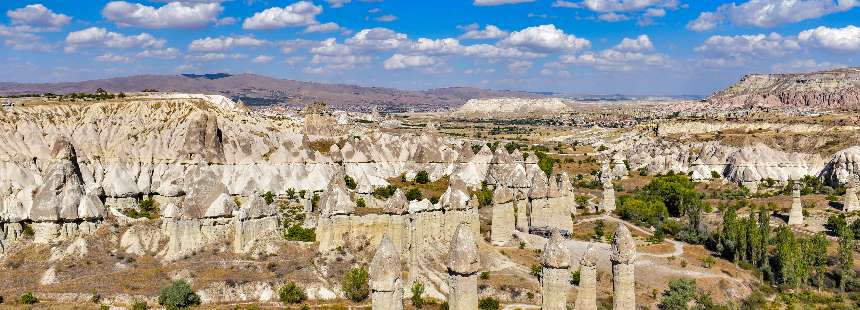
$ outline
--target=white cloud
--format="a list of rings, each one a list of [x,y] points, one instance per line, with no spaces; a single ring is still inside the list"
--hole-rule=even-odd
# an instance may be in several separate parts
[[[531,69],[533,65],[532,62],[528,61],[515,61],[511,63],[510,63],[507,67],[510,72],[517,74],[522,74],[526,72]]]
[[[374,18],[374,20],[381,22],[392,22],[398,19],[397,18],[395,15],[387,14],[389,15],[385,15],[379,16]]]
[[[252,63],[261,64],[263,64],[271,62],[273,59],[273,57],[265,55],[260,55],[251,60]]]
[[[331,32],[341,30],[341,28],[337,23],[331,22],[327,22],[329,23],[317,24],[311,25],[306,28],[304,32],[306,33],[329,32]]]
[[[58,31],[70,22],[72,18],[66,15],[55,13],[41,4],[32,4],[18,9],[7,11],[6,15],[9,17],[12,26],[18,31],[35,32],[51,32]]]
[[[572,51],[583,50],[589,48],[591,44],[589,40],[566,34],[561,29],[557,29],[553,24],[529,27],[522,30],[513,32],[506,38],[500,42],[502,45],[526,49],[526,50],[538,53],[552,53],[560,51]]]
[[[263,46],[269,42],[249,36],[241,36],[239,37],[220,37],[216,38],[208,37],[192,41],[189,45],[188,50],[195,52],[214,52],[230,50],[235,47],[256,47]]]
[[[646,66],[657,67],[667,66],[670,62],[668,57],[662,54],[656,53],[652,53],[626,52],[613,49],[608,49],[598,52],[589,52],[578,56],[566,55],[560,57],[560,61],[564,63],[568,63],[592,66],[599,70],[606,71],[631,71],[641,69]]]
[[[317,55],[334,56],[344,56],[352,54],[352,51],[350,47],[346,45],[338,43],[335,38],[329,38],[322,41],[319,46],[311,49],[310,52]]]
[[[96,61],[105,62],[130,62],[130,58],[126,56],[123,56],[110,53],[107,53],[96,57],[95,58]]]
[[[833,51],[844,52],[855,52],[860,51],[860,28],[851,25],[843,28],[831,28],[823,26],[803,31],[798,34],[798,40],[805,45],[822,48]]]
[[[493,6],[510,4],[527,3],[536,1],[534,0],[474,0],[473,5],[478,6]]]
[[[238,21],[238,19],[233,17],[225,17],[220,19],[214,24],[217,26],[224,26],[233,25],[237,23]]]
[[[459,42],[458,40],[452,38],[438,39],[419,38],[417,41],[411,43],[407,49],[411,52],[426,55],[430,54],[435,55],[445,55],[458,54],[463,52],[464,48]]]
[[[388,70],[405,69],[409,68],[428,67],[439,65],[441,62],[438,58],[430,56],[420,55],[411,55],[395,54],[384,61],[383,65],[384,69]]]
[[[609,12],[623,12],[638,11],[652,7],[657,7],[676,8],[679,4],[679,0],[584,0],[580,6],[592,11],[604,13]]]
[[[340,8],[347,4],[351,2],[351,0],[326,0],[327,3],[333,8]]]
[[[647,17],[663,17],[667,14],[666,13],[665,9],[661,8],[650,8],[646,10],[644,15]]]
[[[244,20],[243,29],[260,30],[266,30],[290,27],[302,27],[317,24],[316,18],[324,9],[308,1],[300,1],[284,7],[273,7],[257,13],[251,17]]]
[[[164,49],[159,49],[145,50],[137,54],[137,57],[148,58],[175,59],[179,54],[178,49],[174,48],[168,48]]]
[[[463,50],[463,55],[481,58],[535,58],[543,56],[542,54],[519,50],[515,48],[499,47],[494,45],[484,44],[473,45],[465,46]]]
[[[28,40],[8,39],[3,41],[4,45],[11,48],[12,50],[23,51],[32,51],[47,52],[53,50],[53,46],[49,44],[42,42],[40,38],[32,41]]]
[[[783,63],[779,63],[772,66],[773,71],[778,72],[786,73],[795,72],[802,72],[819,71],[832,69],[845,66],[844,65],[832,63],[827,61],[819,62],[813,59],[797,59],[789,62]]]
[[[619,14],[614,12],[607,12],[609,13],[605,13],[598,16],[598,19],[608,22],[617,22],[629,20],[629,19],[630,18],[623,14]]]
[[[214,61],[231,59],[232,60],[237,60],[247,58],[247,55],[236,53],[237,54],[214,53],[207,53],[200,55],[187,55],[185,58],[192,61]]]
[[[104,17],[120,26],[128,26],[157,29],[172,28],[200,28],[219,21],[217,16],[224,10],[219,3],[197,3],[171,2],[161,7],[157,8],[136,3],[131,3],[123,1],[114,1],[108,3],[101,12]]]
[[[613,48],[616,50],[628,52],[636,52],[651,51],[655,49],[648,35],[643,34],[634,39],[629,38],[625,38],[617,45]]]
[[[736,25],[760,27],[770,27],[802,21],[849,10],[856,7],[860,7],[860,1],[854,0],[784,0],[780,1],[768,0],[751,0],[741,4],[731,3],[720,5],[715,12],[702,12],[697,19],[690,22],[686,28],[695,31],[705,31],[713,29],[721,22],[728,21]]]
[[[361,30],[352,37],[346,40],[346,44],[360,49],[369,50],[390,50],[402,47],[408,44],[408,38],[406,34],[396,32],[386,28],[373,28]]]
[[[574,2],[562,0],[556,0],[552,5],[552,7],[571,8],[579,8],[582,6],[579,4]]]
[[[357,64],[368,63],[373,59],[369,56],[356,55],[336,56],[318,55],[314,55],[309,63],[322,65],[320,68],[326,71],[346,70],[353,69]]]
[[[508,35],[508,32],[501,29],[494,25],[486,24],[482,31],[477,23],[470,24],[470,25],[458,27],[465,31],[467,31],[458,38],[462,39],[499,39],[504,37]]]
[[[110,48],[162,48],[166,42],[164,39],[158,39],[147,33],[143,33],[136,35],[125,36],[119,33],[110,32],[103,28],[96,27],[92,27],[82,30],[69,33],[65,39],[66,49],[67,52],[74,52],[78,47],[92,46]]]
[[[776,33],[772,33],[768,35],[763,34],[749,35],[723,36],[717,35],[709,38],[700,46],[695,49],[695,50],[709,55],[726,58],[751,56],[754,57],[783,55],[788,52],[800,49],[800,45],[795,39],[784,37]]]

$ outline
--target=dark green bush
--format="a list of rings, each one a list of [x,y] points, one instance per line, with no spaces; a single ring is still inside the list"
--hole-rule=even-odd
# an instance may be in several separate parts
[[[347,188],[348,188],[351,190],[355,190],[357,187],[357,185],[354,179],[351,177],[347,175],[348,176],[344,176],[344,180],[346,184]]]
[[[286,235],[286,239],[291,241],[314,242],[315,240],[315,229],[311,228],[305,228],[300,225],[295,225],[288,228]]]
[[[361,197],[359,197],[356,201],[356,207],[359,208],[366,208],[367,206],[365,200]]]
[[[477,198],[479,202],[479,207],[491,206],[493,199],[493,193],[492,189],[488,186],[486,181],[483,181],[482,184],[481,189],[475,193]]]
[[[394,195],[394,194],[396,190],[398,188],[392,185],[386,185],[388,186],[375,188],[372,194],[375,198],[380,199],[385,199],[389,198]]]
[[[132,302],[131,307],[132,310],[147,310],[148,308],[147,302],[141,301],[136,300]]]
[[[419,281],[415,281],[412,286],[411,289],[412,294],[411,299],[412,304],[416,308],[423,308],[424,302],[422,295],[425,289],[423,284]]]
[[[285,285],[280,288],[278,292],[281,302],[285,304],[296,304],[305,301],[307,297],[303,289],[292,281]]]
[[[20,296],[19,299],[19,303],[22,304],[29,305],[39,303],[39,301],[37,297],[32,293],[34,292],[26,292]]]
[[[359,302],[365,300],[369,295],[369,275],[366,269],[358,267],[352,269],[346,274],[342,283],[342,289],[347,298],[355,302]]]
[[[415,181],[420,184],[425,184],[430,182],[429,175],[430,174],[426,171],[423,170],[418,172],[415,178]]]
[[[500,306],[498,299],[497,299],[493,297],[485,297],[480,299],[478,308],[482,310],[498,310]]]
[[[423,199],[423,195],[419,189],[415,188],[411,188],[406,192],[405,197],[406,197],[408,201],[412,201],[419,200]]]
[[[161,290],[159,297],[159,304],[163,306],[168,310],[186,309],[190,307],[201,303],[200,297],[195,293],[188,283],[183,280],[172,281],[171,285]]]
[[[266,203],[267,204],[272,204],[274,201],[274,195],[271,191],[267,191],[266,193],[261,196],[263,197]],[[289,195],[290,197],[291,199],[293,195]],[[294,191],[295,190],[290,189],[290,190]]]

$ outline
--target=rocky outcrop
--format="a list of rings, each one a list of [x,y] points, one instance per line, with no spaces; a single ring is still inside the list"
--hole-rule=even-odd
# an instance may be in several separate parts
[[[593,244],[589,244],[580,261],[580,281],[574,309],[577,310],[597,310],[597,265],[597,250]]]
[[[636,244],[630,232],[624,223],[619,223],[614,236],[614,240],[610,257],[612,263],[613,283],[613,309],[618,310],[632,310],[636,309],[635,291],[635,271],[634,262],[636,255]]]
[[[744,76],[741,81],[721,91],[717,92],[707,99],[707,108],[725,110],[745,108],[765,108],[803,110],[823,110],[841,108],[855,108],[860,106],[860,68],[844,68],[835,70],[805,73],[773,74],[753,74]]]
[[[804,220],[803,210],[801,196],[801,192],[802,186],[800,182],[795,181],[793,184],[792,193],[792,202],[789,214],[788,225],[802,225]]]
[[[533,113],[539,113],[556,112],[564,110],[568,107],[561,98],[532,99],[514,98],[485,98],[483,99],[472,99],[467,102],[457,110],[458,113],[467,114],[492,115],[496,116],[507,115],[515,115]]]

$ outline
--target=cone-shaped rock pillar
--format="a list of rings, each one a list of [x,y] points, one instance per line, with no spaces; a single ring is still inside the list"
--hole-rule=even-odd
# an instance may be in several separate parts
[[[612,250],[610,258],[612,263],[613,279],[613,310],[632,310],[636,309],[635,294],[634,262],[636,255],[636,248],[635,241],[630,232],[623,222],[619,224],[614,236],[614,241],[612,245]]]
[[[597,308],[596,298],[597,274],[597,269],[596,265],[597,261],[597,251],[593,245],[589,245],[582,257],[580,261],[580,277],[578,293],[574,310],[596,310]]]
[[[795,181],[792,192],[792,203],[789,215],[788,225],[802,225],[804,218],[802,206],[801,193],[801,186],[800,182]]]
[[[452,240],[447,264],[448,270],[448,278],[449,292],[448,301],[450,310],[472,310],[477,309],[478,304],[477,287],[477,274],[479,270],[479,256],[474,234],[467,224],[464,223],[459,225]]]
[[[386,234],[383,238],[370,264],[369,270],[372,305],[372,310],[399,310],[403,309],[403,293],[401,276],[402,274],[399,254],[390,238]]]
[[[570,251],[564,239],[561,235],[558,229],[554,229],[541,255],[541,263],[543,267],[541,280],[543,297],[542,302],[542,310],[567,310],[567,294],[570,287]]]

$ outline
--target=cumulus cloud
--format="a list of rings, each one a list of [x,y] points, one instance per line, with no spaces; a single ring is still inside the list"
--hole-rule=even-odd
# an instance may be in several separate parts
[[[845,66],[844,65],[832,63],[826,61],[820,62],[813,59],[798,59],[787,62],[775,64],[772,66],[772,70],[776,72],[788,73],[793,72],[802,72],[819,71],[832,69]]]
[[[521,74],[525,73],[532,68],[533,64],[529,61],[515,61],[511,63],[507,66],[507,67],[510,72],[517,74]]]
[[[772,33],[768,35],[763,34],[747,35],[724,36],[718,35],[706,39],[704,43],[694,50],[709,55],[720,57],[741,57],[750,56],[754,57],[783,55],[788,52],[798,50],[802,47],[795,39],[785,37],[776,33]]]
[[[91,27],[86,29],[69,33],[65,39],[66,49],[67,52],[72,52],[81,47],[87,47],[91,46],[109,48],[161,48],[165,45],[166,41],[162,39],[158,39],[147,33],[143,33],[136,35],[131,35],[127,36],[119,33],[107,31],[105,28]]]
[[[237,54],[215,53],[205,53],[207,54],[195,55],[187,55],[185,58],[192,61],[215,61],[231,59],[232,60],[238,60],[242,59],[247,58],[247,55],[236,53]]]
[[[42,4],[32,4],[18,9],[7,11],[6,15],[10,18],[11,24],[17,31],[34,32],[53,32],[58,31],[70,22],[72,18],[66,15],[53,12]]]
[[[652,7],[657,7],[676,8],[680,4],[678,0],[585,0],[581,3],[580,7],[586,8],[592,11],[605,13],[608,12],[621,12],[638,11]]]
[[[614,12],[607,12],[609,13],[605,13],[598,16],[598,19],[603,21],[610,22],[617,22],[629,20],[629,19],[630,18],[623,14],[619,14]]]
[[[496,26],[491,24],[485,25],[484,29],[480,29],[480,26],[476,23],[465,26],[460,26],[458,27],[466,32],[459,37],[461,39],[499,39],[504,37],[508,35],[507,31],[502,30]]]
[[[552,53],[562,51],[575,51],[587,49],[592,45],[589,40],[566,34],[561,29],[557,29],[553,24],[544,25],[529,27],[522,30],[513,32],[506,38],[499,43],[505,46],[515,47],[538,53]]]
[[[214,52],[230,50],[235,47],[258,47],[267,44],[267,41],[248,36],[239,36],[235,37],[220,37],[216,38],[208,37],[201,39],[193,40],[189,45],[188,50],[194,52]]]
[[[344,56],[352,54],[352,49],[348,46],[343,44],[337,43],[336,38],[329,38],[322,41],[319,46],[311,49],[310,52],[317,55],[334,56]]]
[[[552,7],[571,8],[579,8],[582,6],[578,3],[569,1],[561,0],[556,0],[552,5]]]
[[[536,0],[474,0],[473,5],[478,6],[493,6],[511,4],[534,2]]]
[[[442,62],[438,58],[424,55],[411,55],[395,54],[384,61],[383,65],[384,69],[389,70],[403,69],[423,67],[429,67],[438,65]]]
[[[107,53],[96,57],[95,58],[96,61],[105,62],[130,62],[130,58],[126,56],[123,56],[110,53]]]
[[[663,54],[655,53],[626,52],[613,49],[608,49],[598,52],[589,52],[578,56],[570,55],[565,55],[559,58],[561,62],[566,63],[585,65],[592,66],[599,70],[606,71],[631,71],[648,66],[657,67],[669,65],[669,58]]]
[[[145,50],[137,54],[137,57],[148,58],[175,59],[179,54],[178,49],[174,48],[167,48],[163,49],[157,49]]]
[[[397,18],[395,15],[387,14],[389,15],[385,15],[379,16],[374,18],[374,20],[381,22],[392,22],[398,19]]]
[[[135,3],[131,3],[123,1],[111,1],[103,8],[101,13],[106,19],[115,23],[119,26],[129,26],[154,29],[175,28],[200,28],[219,21],[217,16],[224,10],[219,3],[199,3],[171,2],[158,8]]]
[[[342,29],[337,23],[331,22],[327,22],[329,23],[318,24],[314,24],[307,27],[304,32],[306,33],[329,32],[337,31]]]
[[[327,3],[333,8],[340,8],[347,4],[351,2],[351,0],[326,0]]]
[[[805,45],[822,48],[833,51],[844,52],[855,52],[860,51],[860,28],[851,25],[843,28],[831,28],[823,26],[803,31],[798,34],[798,40]]]
[[[317,24],[316,18],[324,9],[308,1],[300,1],[284,7],[273,7],[257,13],[243,21],[243,29],[256,30],[264,30],[277,29],[289,27],[302,27]]]
[[[260,55],[251,60],[252,63],[261,64],[263,64],[271,62],[273,59],[273,57],[265,55]]]
[[[634,39],[629,38],[625,38],[617,45],[613,48],[616,50],[628,52],[636,52],[651,51],[655,49],[648,35],[643,34]]]
[[[694,31],[706,31],[714,29],[718,24],[727,21],[736,25],[760,27],[771,27],[816,18],[830,14],[841,12],[860,6],[860,1],[854,0],[814,0],[796,1],[751,0],[741,4],[731,3],[720,5],[715,12],[702,12],[698,18],[688,23],[687,28]]]
[[[364,29],[355,34],[354,36],[346,40],[346,44],[360,49],[369,50],[390,50],[399,48],[408,44],[408,38],[406,34],[396,32],[386,28],[372,28],[370,29]]]

